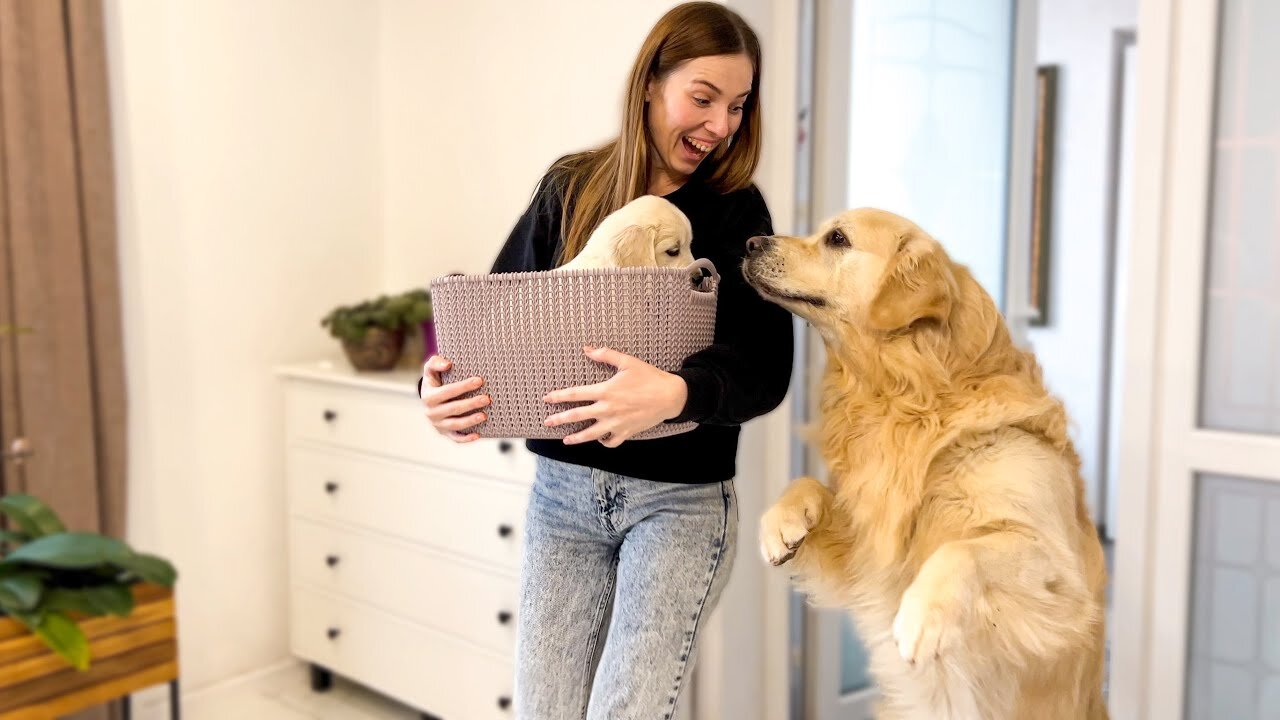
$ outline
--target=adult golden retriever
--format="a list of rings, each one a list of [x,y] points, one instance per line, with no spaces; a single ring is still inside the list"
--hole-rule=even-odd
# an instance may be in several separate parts
[[[808,320],[822,334],[828,353],[818,431],[830,478],[830,488],[809,477],[796,480],[761,520],[761,550],[775,566],[790,561],[798,582],[821,604],[849,609],[871,656],[871,670],[882,693],[880,719],[1091,719],[1107,717],[1102,695],[1105,568],[1103,554],[1084,501],[1078,457],[1068,437],[1065,407],[1045,389],[1035,357],[1015,346],[993,301],[965,268],[951,261],[939,243],[907,219],[880,210],[860,209],[837,216],[813,236],[752,238],[743,272],[759,293]]]

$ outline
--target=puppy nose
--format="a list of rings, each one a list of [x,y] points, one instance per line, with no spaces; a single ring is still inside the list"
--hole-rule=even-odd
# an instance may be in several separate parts
[[[749,256],[759,254],[768,248],[772,243],[772,237],[762,236],[756,236],[751,238],[747,242],[747,252]]]

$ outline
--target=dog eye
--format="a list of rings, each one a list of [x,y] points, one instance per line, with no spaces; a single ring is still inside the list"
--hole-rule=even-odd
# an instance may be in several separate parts
[[[671,257],[677,257],[680,253],[680,249],[676,246],[665,251],[666,254]]]
[[[846,236],[838,229],[830,231],[826,239],[827,244],[832,247],[850,247],[850,243]]]

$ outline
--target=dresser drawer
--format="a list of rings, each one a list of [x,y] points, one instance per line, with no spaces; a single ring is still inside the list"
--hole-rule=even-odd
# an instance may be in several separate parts
[[[514,673],[510,657],[486,651],[462,640],[401,620],[374,608],[295,585],[292,592],[291,643],[294,654],[399,699],[418,708],[444,718],[474,720],[509,720],[515,715],[511,707]]]
[[[472,443],[458,444],[438,434],[425,417],[425,412],[412,387],[406,387],[404,394],[363,389],[294,379],[286,384],[286,432],[290,441],[305,440],[409,460],[464,472],[511,480],[527,485],[532,482],[534,467],[532,458],[519,440],[480,440]]]
[[[518,570],[528,489],[510,484],[336,450],[296,446],[289,449],[286,467],[290,485],[289,508],[293,516],[352,525],[427,545],[447,553],[476,559]]]
[[[519,586],[517,578],[491,572],[398,542],[373,537],[360,532],[339,529],[295,517],[291,522],[290,545],[292,581],[375,606],[416,623],[461,636],[500,653],[508,654],[514,651],[515,625]]]

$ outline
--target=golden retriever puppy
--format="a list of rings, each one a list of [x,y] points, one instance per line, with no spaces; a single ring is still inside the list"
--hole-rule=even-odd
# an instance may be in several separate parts
[[[559,269],[605,268],[614,267],[646,267],[685,268],[694,261],[691,251],[692,231],[690,221],[674,204],[660,197],[646,194],[634,200],[604,218],[591,235],[579,254]]]
[[[1039,720],[1106,718],[1102,690],[1105,567],[1102,550],[1086,509],[1078,457],[1068,436],[1065,407],[1045,390],[1036,358],[1015,346],[993,301],[965,268],[951,261],[938,242],[910,221],[888,212],[864,208],[839,215],[810,237],[752,238],[743,273],[761,295],[805,318],[820,332],[828,352],[816,439],[829,469],[829,487],[809,477],[796,480],[761,520],[761,553],[775,566],[789,561],[797,580],[818,603],[849,610],[871,655],[871,669],[881,691],[880,719]]]

